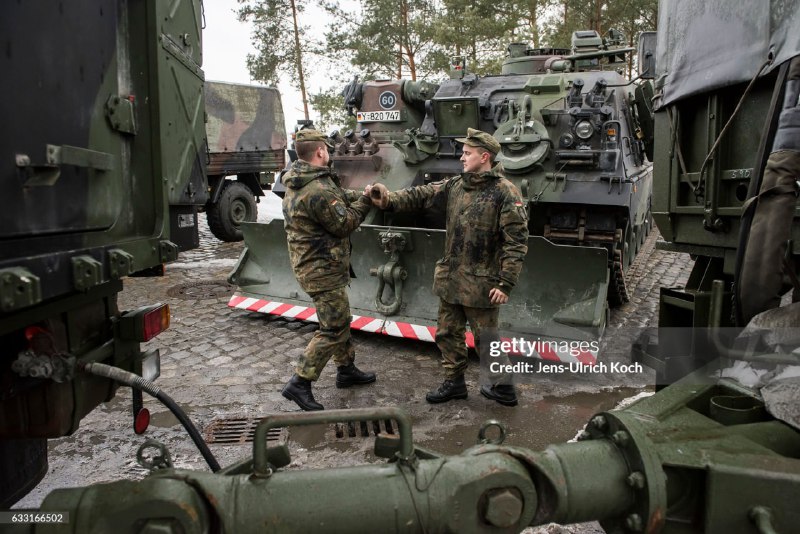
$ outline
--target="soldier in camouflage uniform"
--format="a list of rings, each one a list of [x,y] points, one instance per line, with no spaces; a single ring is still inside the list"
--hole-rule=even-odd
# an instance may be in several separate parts
[[[459,176],[436,183],[389,193],[382,183],[367,188],[375,204],[382,208],[400,211],[438,207],[446,211],[446,233],[445,256],[436,263],[433,290],[440,299],[437,327],[436,342],[442,353],[447,378],[440,387],[426,395],[428,402],[435,403],[468,397],[463,374],[467,366],[467,353],[465,343],[465,323],[469,323],[477,344],[482,335],[484,347],[496,332],[500,305],[505,303],[518,278],[527,249],[527,215],[518,189],[504,177],[501,164],[492,164],[501,146],[489,133],[469,128],[466,137],[457,140],[464,143],[462,160],[464,172]],[[499,383],[480,387],[483,395],[502,404],[512,406],[518,404],[513,384]]]
[[[317,380],[328,360],[332,357],[338,366],[336,384],[340,388],[375,382],[376,374],[363,372],[354,366],[354,351],[350,336],[351,316],[346,288],[350,279],[350,245],[349,236],[363,221],[371,207],[371,200],[362,193],[341,189],[337,176],[330,171],[329,141],[325,135],[315,130],[305,129],[297,132],[295,146],[298,158],[284,178],[286,192],[282,204],[290,259],[294,273],[301,287],[313,299],[320,327],[308,345],[295,370],[295,374],[282,390],[283,396],[295,402],[304,410],[322,410],[323,406],[314,399],[310,383]]]

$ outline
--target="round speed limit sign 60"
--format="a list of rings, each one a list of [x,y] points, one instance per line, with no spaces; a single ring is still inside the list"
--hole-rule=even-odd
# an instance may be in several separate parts
[[[395,107],[396,103],[396,96],[393,92],[389,91],[385,91],[379,95],[379,104],[384,110],[389,110]]]

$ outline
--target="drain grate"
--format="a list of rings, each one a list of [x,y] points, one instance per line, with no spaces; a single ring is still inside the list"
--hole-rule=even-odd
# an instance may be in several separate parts
[[[338,423],[334,425],[335,436],[340,439],[349,438],[377,436],[381,433],[391,434],[395,433],[391,420],[383,421],[365,421]],[[382,422],[384,430],[381,429]]]
[[[260,418],[235,417],[221,418],[213,420],[204,430],[204,438],[207,443],[228,444],[237,444],[252,443],[256,427],[261,420]],[[286,443],[288,436],[288,431],[284,428],[273,428],[268,431],[267,436],[267,443],[271,444]]]
[[[166,293],[170,297],[187,300],[198,300],[227,297],[231,296],[236,288],[232,285],[222,280],[200,280],[202,281],[191,282],[174,286],[168,289]]]

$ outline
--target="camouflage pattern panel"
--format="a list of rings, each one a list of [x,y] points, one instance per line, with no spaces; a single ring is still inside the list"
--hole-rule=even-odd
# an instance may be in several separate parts
[[[287,144],[285,123],[280,94],[276,88],[217,82],[207,82],[205,86],[205,98],[207,118],[206,131],[208,146],[208,164],[207,171],[209,175],[234,175],[239,173],[274,172],[284,169]]]
[[[0,68],[13,82],[0,88],[0,113],[12,126],[0,132],[0,147],[7,156],[0,165],[0,188],[5,208],[0,215],[0,269],[3,275],[1,312],[23,308],[53,297],[87,289],[175,258],[176,251],[167,240],[165,179],[174,186],[192,173],[202,177],[199,158],[191,152],[201,145],[202,132],[180,147],[157,141],[152,136],[169,137],[160,127],[159,115],[167,105],[158,82],[167,75],[171,77],[160,84],[175,83],[174,76],[165,70],[160,78],[157,64],[143,52],[163,42],[161,2],[128,2],[100,0],[86,4],[72,4],[56,11],[45,1],[8,4],[0,21],[0,29],[7,40],[8,52],[0,56]],[[199,1],[175,5],[174,18],[189,27],[172,27],[175,34],[199,35]],[[199,40],[192,45],[199,62]]]
[[[169,205],[204,205],[208,197],[205,174],[204,117],[203,85],[205,76],[202,71],[201,32],[202,16],[200,4],[192,0],[177,0],[173,2],[155,2],[151,23],[156,29],[156,39],[151,46],[157,46],[158,53],[153,59],[157,82],[159,107],[158,130],[161,151],[164,156],[161,162],[161,168],[156,170],[168,184]]]
[[[447,205],[447,232],[443,258],[437,262],[434,274],[433,290],[436,295],[451,303],[483,308],[496,307],[489,301],[489,292],[495,287],[509,295],[518,279],[527,250],[527,219],[522,201],[516,188],[509,181],[496,177],[497,169],[490,175],[464,175],[459,179],[449,182]]]
[[[326,291],[347,285],[350,280],[350,234],[360,225],[371,208],[371,203],[361,198],[351,204],[347,199],[348,195],[326,176],[313,176],[314,168],[299,159],[294,163],[287,182],[289,186],[282,202],[287,243],[292,269],[303,290],[308,293]],[[305,185],[298,188],[295,183],[304,181]]]

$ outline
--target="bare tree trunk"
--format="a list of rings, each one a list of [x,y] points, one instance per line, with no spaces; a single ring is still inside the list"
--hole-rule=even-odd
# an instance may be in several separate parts
[[[402,79],[403,54],[403,46],[401,42],[398,42],[397,62],[396,79]]]
[[[413,53],[409,51],[408,53],[409,63],[410,77],[412,81],[416,81],[417,77],[416,72],[416,67],[415,58]]]
[[[595,21],[594,28],[598,33],[602,35],[601,12],[602,0],[595,0]]]
[[[407,31],[407,2],[403,0],[400,3],[400,10],[401,22],[403,30],[401,33],[399,41],[398,60],[398,79],[402,78],[403,57],[405,53],[405,38],[404,36]]]
[[[529,21],[531,36],[531,43],[534,48],[540,47],[540,36],[538,26],[538,6],[539,0],[528,0],[529,16]]]
[[[295,44],[296,58],[299,81],[304,111],[304,116],[307,121],[309,118],[308,101],[306,91],[302,61],[302,56],[299,35],[299,29],[297,20],[297,16],[295,0],[290,0],[291,2],[292,13]]]

